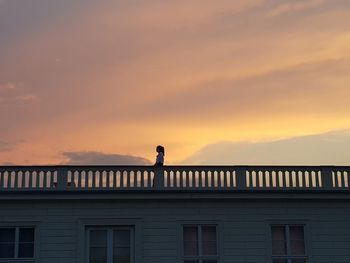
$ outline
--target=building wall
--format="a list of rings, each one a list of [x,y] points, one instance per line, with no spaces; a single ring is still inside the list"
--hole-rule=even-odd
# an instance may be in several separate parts
[[[110,221],[116,219],[139,219],[142,225],[141,233],[136,233],[143,241],[143,248],[135,252],[143,258],[143,263],[172,263],[179,262],[179,247],[181,243],[179,235],[179,226],[184,222],[202,223],[209,222],[219,222],[220,251],[220,263],[262,263],[269,262],[269,223],[307,223],[307,243],[310,262],[315,263],[331,263],[350,262],[350,202],[339,200],[269,200],[148,200],[122,200],[81,200],[67,201],[63,200],[11,201],[0,201],[0,226],[11,224],[16,224],[20,225],[24,222],[39,222],[38,256],[39,262],[48,263],[74,263],[79,262],[79,251],[84,245],[82,240],[79,225],[82,220],[93,219],[106,219]]]

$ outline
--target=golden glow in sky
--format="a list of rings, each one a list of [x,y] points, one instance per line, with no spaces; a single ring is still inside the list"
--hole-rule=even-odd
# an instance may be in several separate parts
[[[91,159],[91,153],[114,157],[118,155],[139,156],[153,161],[157,144],[165,145],[167,163],[207,163],[236,164],[241,163],[350,164],[343,150],[350,145],[350,1],[340,0],[145,0],[123,1],[119,0],[0,0],[0,164],[49,164],[72,163],[102,161]]]

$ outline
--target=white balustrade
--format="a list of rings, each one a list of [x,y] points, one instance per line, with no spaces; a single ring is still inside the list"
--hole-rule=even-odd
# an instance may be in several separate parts
[[[142,190],[153,191],[229,191],[318,191],[322,190],[333,191],[344,191],[350,189],[349,183],[350,167],[324,166],[166,166],[162,167],[144,166],[1,166],[0,171],[0,192],[13,191],[103,191],[128,191],[133,190],[138,191]]]

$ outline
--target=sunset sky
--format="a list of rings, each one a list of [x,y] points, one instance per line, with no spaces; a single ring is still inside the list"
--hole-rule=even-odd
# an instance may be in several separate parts
[[[156,144],[165,145],[167,164],[320,164],[350,165],[350,0],[72,0],[0,0],[0,164],[61,164],[146,163],[154,161]]]

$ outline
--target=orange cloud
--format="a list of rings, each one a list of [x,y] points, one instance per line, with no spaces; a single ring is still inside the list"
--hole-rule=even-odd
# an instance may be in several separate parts
[[[276,16],[281,15],[287,13],[293,12],[300,11],[311,8],[316,7],[320,5],[325,3],[328,0],[311,0],[307,1],[296,1],[283,3],[272,9],[269,13],[270,16]]]

